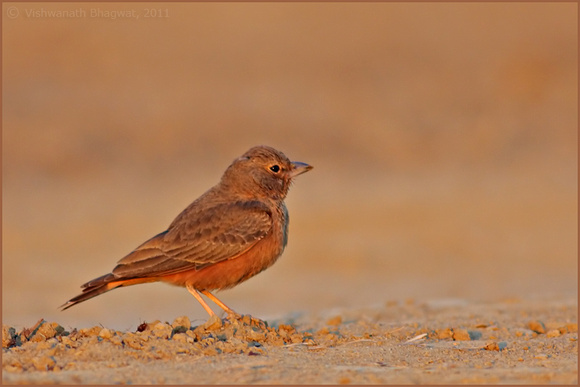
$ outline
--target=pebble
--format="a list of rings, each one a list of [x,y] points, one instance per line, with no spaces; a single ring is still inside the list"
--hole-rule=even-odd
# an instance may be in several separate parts
[[[482,348],[489,351],[499,351],[499,347],[497,343],[496,342],[492,342],[487,344]]]
[[[130,334],[126,334],[124,338],[123,337],[123,342],[129,347],[136,350],[141,350],[143,347],[143,340],[139,337],[135,335]]]
[[[290,337],[292,343],[302,343],[303,341],[303,335],[299,333],[298,333],[291,335],[291,339]],[[336,341],[336,336],[334,335],[328,335],[333,337],[332,338],[331,340],[334,342]]]
[[[528,322],[528,328],[533,331],[539,334],[542,334],[546,332],[545,326],[543,322],[535,320]]]
[[[189,343],[194,343],[194,339],[186,334],[184,333],[178,333],[173,335],[172,340],[174,340],[178,342]]]
[[[446,329],[442,331],[439,331],[437,336],[440,340],[452,338],[453,336],[453,330],[452,330],[449,328]]]
[[[336,316],[330,319],[326,322],[327,325],[336,326],[340,325],[342,322],[342,317],[340,316]]]
[[[190,319],[186,316],[176,317],[175,319],[171,325],[174,329],[181,326],[187,328],[185,329],[190,329],[191,325]]]
[[[568,323],[563,326],[559,328],[558,329],[561,334],[570,333],[574,333],[578,332],[578,330],[577,323]]]
[[[7,348],[10,344],[12,340],[12,336],[11,331],[14,331],[13,327],[12,329],[7,325],[3,325],[2,328],[2,346],[3,348]]]
[[[265,340],[265,334],[262,332],[258,332],[253,330],[249,330],[246,337],[250,340],[255,341],[261,342]]]
[[[560,331],[557,329],[553,329],[555,330],[551,330],[546,333],[546,336],[551,338],[553,337],[557,337],[561,335]]]
[[[486,344],[483,348],[484,350],[493,351],[501,351],[507,348],[507,342],[503,341],[499,342],[493,342]]]
[[[61,339],[61,342],[65,345],[70,347],[74,347],[75,345],[75,340],[72,339],[72,338],[65,336],[64,335]]]
[[[93,336],[97,336],[100,332],[102,328],[103,327],[97,326],[93,326],[95,327],[82,329],[79,330],[79,334],[82,336],[88,337]]]
[[[37,343],[40,343],[46,341],[47,338],[41,333],[37,332],[34,336],[31,337],[29,341]]]
[[[170,325],[163,323],[157,323],[153,328],[151,333],[156,337],[166,339],[170,337],[173,329]]]
[[[470,336],[467,330],[463,329],[454,329],[453,332],[453,339],[456,341],[468,341],[470,340]]]
[[[107,329],[108,328],[104,328],[99,332],[98,336],[104,339],[109,339],[112,337],[112,333],[111,330]]]
[[[481,339],[482,335],[483,334],[479,331],[469,330],[467,331],[469,336],[470,340],[477,340]]]
[[[38,329],[35,335],[42,335],[45,339],[49,339],[56,336],[57,332],[55,328],[59,324],[53,323],[51,324],[47,322],[44,322]]]
[[[223,326],[223,322],[222,321],[217,315],[212,315],[205,324],[201,325],[202,326],[204,330],[211,331],[216,330],[222,327]],[[248,326],[249,324],[249,320],[250,316],[248,316],[250,315],[244,316],[244,322],[247,316],[248,318]]]

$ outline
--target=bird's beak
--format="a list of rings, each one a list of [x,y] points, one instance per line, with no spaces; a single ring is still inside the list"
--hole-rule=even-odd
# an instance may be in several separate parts
[[[312,169],[314,167],[310,165],[305,163],[299,162],[291,162],[292,168],[291,172],[290,170],[290,174],[291,178],[293,178]]]

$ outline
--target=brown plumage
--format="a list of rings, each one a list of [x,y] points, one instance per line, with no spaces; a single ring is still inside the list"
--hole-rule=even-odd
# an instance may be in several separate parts
[[[113,289],[120,287],[159,281],[186,287],[210,315],[215,314],[198,293],[203,293],[229,314],[235,313],[209,292],[229,288],[244,281],[271,266],[282,253],[287,242],[288,226],[288,214],[284,201],[293,178],[313,168],[309,164],[292,162],[281,152],[266,146],[256,146],[232,162],[222,177],[221,181],[188,206],[171,224],[167,230],[151,238],[119,261],[111,273],[96,278],[82,285],[83,292],[60,307],[64,310]]]

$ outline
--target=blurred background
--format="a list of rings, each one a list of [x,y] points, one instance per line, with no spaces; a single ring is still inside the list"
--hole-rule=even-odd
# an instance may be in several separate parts
[[[217,182],[229,163],[253,145],[268,144],[283,151],[290,159],[310,163],[316,168],[296,180],[286,201],[291,216],[289,247],[275,266],[234,289],[216,294],[236,311],[266,319],[335,308],[381,305],[391,301],[446,299],[483,300],[577,298],[577,174],[578,78],[577,3],[317,3],[121,3],[3,3],[2,280],[3,322],[15,326],[31,326],[41,317],[69,328],[101,324],[116,329],[134,329],[141,322],[187,315],[196,323],[204,322],[208,315],[186,290],[158,283],[118,289],[61,313],[57,307],[80,292],[80,284],[110,271],[117,261],[143,242],[166,228],[182,209]]]

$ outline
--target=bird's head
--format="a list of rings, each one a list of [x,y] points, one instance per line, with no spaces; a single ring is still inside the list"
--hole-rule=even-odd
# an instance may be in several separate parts
[[[293,178],[314,168],[306,163],[298,162],[292,162],[281,152],[271,147],[265,146],[257,146],[252,148],[235,160],[228,168],[222,177],[221,184],[227,185],[231,191],[233,189],[238,194],[250,197],[261,198],[265,197],[277,200],[281,200],[285,198],[292,182]]]

